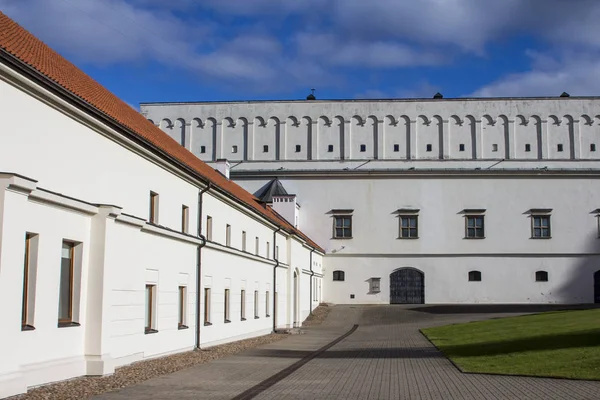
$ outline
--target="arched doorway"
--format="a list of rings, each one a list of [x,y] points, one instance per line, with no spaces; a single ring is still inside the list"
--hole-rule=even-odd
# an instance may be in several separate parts
[[[600,303],[600,270],[594,273],[594,303]]]
[[[424,304],[424,273],[414,268],[401,268],[390,274],[390,304]]]

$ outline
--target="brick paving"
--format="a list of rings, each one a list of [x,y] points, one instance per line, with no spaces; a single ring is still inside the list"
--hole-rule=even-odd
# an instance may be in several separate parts
[[[358,329],[349,336],[309,361],[293,372],[256,395],[256,399],[494,399],[600,399],[600,382],[471,374],[461,374],[418,330],[422,328],[533,312],[538,308],[512,307],[483,307],[336,306],[322,326],[308,328],[305,335],[295,335],[278,342],[159,378],[123,390],[102,395],[97,399],[230,399],[257,385],[308,356],[345,333],[355,324],[359,324]]]

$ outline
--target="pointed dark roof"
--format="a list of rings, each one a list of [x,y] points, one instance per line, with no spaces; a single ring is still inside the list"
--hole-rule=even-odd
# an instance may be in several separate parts
[[[266,184],[253,194],[262,202],[267,203],[272,203],[273,196],[282,195],[288,195],[288,193],[283,186],[279,180],[276,178]]]

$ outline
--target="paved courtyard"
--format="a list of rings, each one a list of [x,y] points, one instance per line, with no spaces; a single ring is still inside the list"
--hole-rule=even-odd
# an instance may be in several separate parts
[[[600,382],[469,374],[462,374],[418,332],[420,328],[542,311],[553,307],[489,306],[336,306],[322,325],[305,329],[305,334],[291,336],[281,341],[155,379],[115,392],[107,393],[95,398],[107,400],[129,399],[404,399],[600,399]]]

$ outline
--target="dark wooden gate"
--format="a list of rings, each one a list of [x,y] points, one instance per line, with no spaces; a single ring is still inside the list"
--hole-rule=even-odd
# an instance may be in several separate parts
[[[594,274],[594,303],[600,303],[600,271],[596,271]]]
[[[416,269],[410,268],[404,268],[393,272],[390,276],[390,304],[424,304],[424,274]]]

